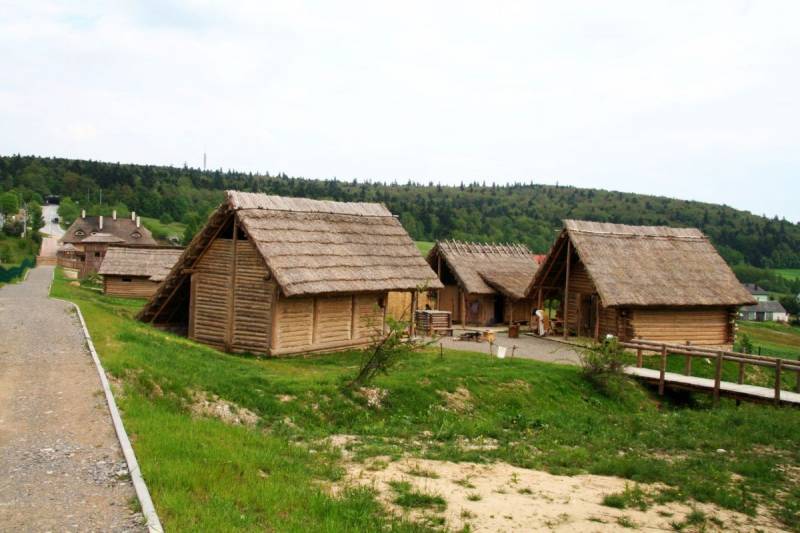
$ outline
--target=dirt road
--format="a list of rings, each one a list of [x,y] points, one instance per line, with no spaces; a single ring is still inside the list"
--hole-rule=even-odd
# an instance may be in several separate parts
[[[96,369],[87,350],[77,318],[68,304],[48,299],[47,292],[53,267],[40,267],[31,271],[27,281],[0,288],[0,457],[0,531],[144,531],[142,516],[132,510],[136,498],[102,392]]]

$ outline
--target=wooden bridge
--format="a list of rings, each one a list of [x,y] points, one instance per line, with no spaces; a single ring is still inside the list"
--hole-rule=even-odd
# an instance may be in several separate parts
[[[675,345],[637,339],[633,341],[620,343],[624,347],[636,351],[636,366],[625,367],[625,373],[640,380],[657,385],[659,394],[663,395],[666,387],[691,391],[711,393],[716,404],[722,396],[740,400],[760,402],[771,402],[777,405],[789,405],[800,406],[800,361],[726,351],[722,351],[688,345]],[[774,381],[772,387],[757,386],[745,383],[745,369],[748,365],[758,367],[774,369]],[[714,361],[714,378],[709,378],[691,376],[693,358],[710,359]],[[666,371],[668,354],[685,356],[684,374]],[[738,379],[736,383],[721,380],[724,362],[732,362],[738,365]],[[788,371],[796,374],[794,391],[783,390],[783,377]],[[644,356],[659,358],[659,369],[643,368]]]

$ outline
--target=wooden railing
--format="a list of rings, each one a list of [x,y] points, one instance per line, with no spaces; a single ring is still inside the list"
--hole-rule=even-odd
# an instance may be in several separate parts
[[[713,396],[715,403],[719,401],[723,363],[728,362],[738,363],[738,384],[744,384],[745,372],[746,365],[770,368],[775,369],[774,390],[774,404],[780,404],[782,385],[782,372],[796,372],[796,378],[795,391],[800,393],[800,361],[728,351],[718,350],[687,345],[680,345],[661,343],[640,339],[636,339],[629,342],[620,342],[621,346],[630,349],[636,350],[636,367],[642,368],[644,355],[660,357],[658,393],[662,396],[664,392],[666,368],[668,354],[681,355],[686,357],[684,369],[684,375],[691,376],[692,358],[715,359]]]

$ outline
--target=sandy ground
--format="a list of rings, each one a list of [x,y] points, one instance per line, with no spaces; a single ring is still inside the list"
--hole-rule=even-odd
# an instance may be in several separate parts
[[[141,515],[132,511],[135,495],[101,388],[98,375],[85,344],[77,318],[68,304],[48,299],[47,292],[53,267],[34,268],[25,282],[4,286],[0,291],[0,433],[0,531],[143,531]]]
[[[412,459],[389,462],[385,457],[363,463],[348,463],[346,483],[370,486],[377,490],[381,501],[394,512],[416,520],[426,520],[426,515],[443,517],[449,530],[459,530],[467,525],[474,532],[509,532],[550,531],[583,533],[620,531],[634,526],[638,531],[675,531],[671,523],[682,523],[693,509],[703,511],[707,518],[703,531],[784,531],[771,518],[753,517],[707,504],[672,503],[651,506],[645,512],[638,509],[618,509],[602,505],[604,496],[625,491],[626,485],[633,487],[631,482],[615,477],[590,475],[556,476],[545,472],[514,467],[505,463],[481,464]],[[389,485],[389,481],[407,481],[421,493],[441,496],[447,503],[445,510],[409,511],[392,503],[397,494]],[[654,491],[658,487],[640,485],[641,490]],[[695,531],[699,528],[686,527],[685,531]],[[347,443],[347,439],[341,439],[337,444]],[[717,522],[709,521],[712,516]]]
[[[513,348],[514,357],[567,364],[579,364],[579,354],[573,346],[546,338],[539,338],[520,334],[519,338],[511,339],[505,332],[497,333],[493,351],[496,355],[497,346],[503,346],[507,348],[507,357],[511,356]],[[460,341],[456,339],[460,331],[456,329],[453,337],[442,337],[437,340],[435,345],[442,343],[445,348],[474,352],[489,353],[489,342]]]

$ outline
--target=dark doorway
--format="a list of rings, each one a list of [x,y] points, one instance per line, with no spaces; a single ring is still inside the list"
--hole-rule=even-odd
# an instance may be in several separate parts
[[[493,321],[496,325],[504,322],[504,313],[505,309],[506,299],[504,295],[499,294],[494,297],[494,312]]]

